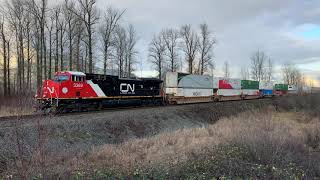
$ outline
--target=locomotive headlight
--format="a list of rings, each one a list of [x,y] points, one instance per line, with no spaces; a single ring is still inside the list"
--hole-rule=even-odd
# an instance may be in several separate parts
[[[63,89],[62,87],[62,92],[65,94],[69,93],[68,92],[68,88],[64,87]]]

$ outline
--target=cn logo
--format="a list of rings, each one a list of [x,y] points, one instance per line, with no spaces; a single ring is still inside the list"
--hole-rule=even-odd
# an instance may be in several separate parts
[[[121,83],[120,86],[120,93],[123,94],[135,94],[135,84],[130,85],[130,84],[125,83]]]
[[[52,88],[48,87],[47,88],[50,94],[53,94],[55,90],[55,88],[53,86]]]

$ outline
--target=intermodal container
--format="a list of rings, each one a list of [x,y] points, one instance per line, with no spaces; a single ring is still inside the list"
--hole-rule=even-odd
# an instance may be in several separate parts
[[[177,93],[176,96],[187,97],[206,97],[213,96],[213,89],[203,89],[187,88],[179,88]]]
[[[274,87],[275,90],[280,91],[288,91],[288,84],[276,84]]]
[[[242,95],[242,90],[234,89],[220,89],[217,91],[217,95],[220,96],[238,96]]]
[[[178,88],[165,88],[165,92],[167,95],[171,95],[176,96],[178,93]]]
[[[248,89],[252,90],[259,89],[259,81],[244,80],[241,80],[241,89]]]
[[[288,91],[286,90],[274,90],[273,93],[274,95],[283,96],[287,95],[288,93]]]
[[[261,92],[261,96],[272,96],[273,94],[273,90],[264,89],[259,92]]]
[[[259,96],[260,95],[260,91],[259,90],[255,90],[254,88],[254,90],[250,89],[244,89],[243,91],[242,89],[242,93],[243,95],[252,96]]]
[[[205,89],[213,89],[213,79],[211,76],[201,75],[188,75],[181,77],[178,81],[178,87],[181,88],[188,88]]]
[[[261,81],[259,84],[259,89],[262,90],[273,90],[273,83],[271,82],[267,82]]]
[[[241,88],[241,81],[240,79],[224,78],[219,78],[218,81],[218,89],[231,89],[240,90]],[[216,78],[215,80],[217,80]]]
[[[168,88],[177,88],[178,84],[178,73],[174,72],[168,72],[167,74],[166,72],[165,81],[165,87]]]
[[[297,91],[298,89],[296,85],[288,85],[288,91]]]

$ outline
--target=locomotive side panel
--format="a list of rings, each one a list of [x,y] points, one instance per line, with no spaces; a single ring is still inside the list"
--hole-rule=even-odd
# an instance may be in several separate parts
[[[119,78],[116,76],[102,75],[88,74],[87,76],[87,80],[90,79],[93,83],[98,85],[107,97],[124,96],[159,96],[160,94],[162,81],[157,79],[129,79]]]

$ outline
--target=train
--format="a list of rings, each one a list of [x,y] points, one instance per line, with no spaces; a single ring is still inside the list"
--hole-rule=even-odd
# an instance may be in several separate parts
[[[134,106],[161,105],[183,104],[226,101],[266,98],[276,96],[285,96],[291,94],[298,94],[297,87],[284,84],[274,84],[270,82],[263,82],[230,78],[218,78],[206,75],[198,75],[174,72],[169,72],[165,74],[164,80],[153,78],[121,78],[117,76],[98,74],[89,74],[81,72],[71,71],[63,71],[61,72],[56,72],[53,79],[44,80],[42,87],[36,92],[37,109],[42,111],[60,113],[72,111],[81,111],[91,109],[99,109],[111,107]]]

